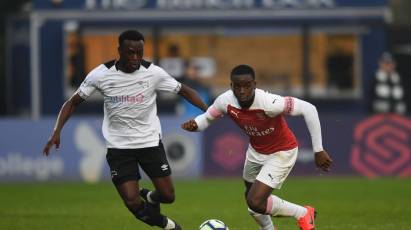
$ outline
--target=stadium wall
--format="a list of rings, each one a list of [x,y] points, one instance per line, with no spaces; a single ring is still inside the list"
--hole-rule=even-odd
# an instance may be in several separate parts
[[[151,1],[141,0],[137,1],[91,0],[55,1],[43,0],[34,0],[33,5],[33,10],[30,15],[30,56],[31,69],[23,76],[32,81],[30,96],[25,98],[30,102],[32,118],[37,119],[44,115],[55,114],[65,98],[63,87],[65,74],[64,31],[64,25],[70,22],[77,22],[81,28],[118,28],[137,27],[154,28],[158,30],[169,27],[184,28],[189,26],[206,29],[211,26],[226,26],[241,27],[245,25],[256,28],[261,27],[284,28],[288,27],[299,28],[306,28],[308,32],[315,28],[344,26],[362,28],[358,35],[361,41],[360,64],[362,82],[361,87],[362,99],[367,97],[369,78],[374,73],[379,54],[385,49],[385,24],[389,13],[387,1],[383,0],[373,1],[338,0],[266,1],[259,0],[217,1],[202,0],[194,1],[165,1],[155,0]],[[361,103],[353,103],[352,100],[343,107],[356,105],[353,110],[361,109]],[[309,70],[305,69],[303,75],[309,76]]]
[[[101,132],[101,117],[76,117],[69,121],[63,131],[60,150],[52,152],[51,156],[45,158],[41,153],[43,146],[46,142],[54,123],[54,118],[46,118],[36,121],[17,119],[0,119],[0,128],[2,132],[0,140],[0,182],[43,181],[75,181],[96,182],[109,180],[109,171],[105,159],[105,149],[104,142]],[[330,176],[339,176],[343,175],[373,177],[387,176],[392,177],[409,177],[411,173],[411,118],[394,115],[377,115],[369,117],[357,114],[321,114],[324,146],[334,159],[334,165]],[[189,133],[180,129],[180,125],[185,119],[172,117],[161,117],[163,132],[163,139],[169,160],[173,170],[173,176],[177,178],[193,178],[231,176],[240,177],[248,143],[247,137],[242,134],[233,122],[227,119],[222,119],[202,133]],[[320,175],[314,165],[309,134],[302,118],[288,118],[289,125],[294,130],[300,146],[299,156],[292,175],[299,176],[309,176]]]

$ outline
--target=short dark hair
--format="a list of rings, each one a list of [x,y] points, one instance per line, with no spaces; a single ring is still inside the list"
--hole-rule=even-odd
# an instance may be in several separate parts
[[[121,46],[124,41],[125,40],[141,41],[140,40],[144,41],[144,36],[139,31],[135,30],[128,30],[121,33],[118,39],[119,46]]]
[[[386,51],[387,52],[382,53],[381,57],[380,58],[380,62],[385,62],[394,63],[395,61],[395,60],[392,54],[391,53]]]
[[[241,64],[243,65],[239,65],[233,68],[230,75],[230,79],[232,80],[234,75],[242,75],[247,74],[251,75],[254,80],[255,78],[255,73],[252,67],[248,66],[249,65]]]

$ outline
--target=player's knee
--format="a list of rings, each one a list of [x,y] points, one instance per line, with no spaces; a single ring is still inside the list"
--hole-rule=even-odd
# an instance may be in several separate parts
[[[247,198],[247,204],[249,208],[255,212],[262,214],[266,213],[265,212],[264,200],[257,197],[248,195]]]
[[[141,199],[140,201],[139,197],[127,197],[123,198],[124,203],[129,210],[134,210],[138,209],[141,205]]]

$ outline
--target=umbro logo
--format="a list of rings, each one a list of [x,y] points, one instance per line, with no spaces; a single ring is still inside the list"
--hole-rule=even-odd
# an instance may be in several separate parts
[[[111,174],[112,179],[113,178],[118,175],[118,172],[115,170],[111,170],[110,172]]]
[[[166,164],[165,164],[161,165],[162,172],[163,171],[169,170],[168,169],[169,166]]]

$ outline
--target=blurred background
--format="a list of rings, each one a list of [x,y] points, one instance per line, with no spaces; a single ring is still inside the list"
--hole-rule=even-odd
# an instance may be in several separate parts
[[[4,229],[24,229],[28,226],[44,227],[46,222],[29,222],[19,228],[14,223],[15,218],[34,217],[48,219],[34,210],[28,212],[25,205],[47,200],[54,195],[27,201],[28,194],[15,192],[27,189],[32,194],[45,194],[36,184],[55,195],[52,188],[42,186],[51,182],[93,183],[110,181],[108,166],[105,160],[105,146],[101,131],[103,112],[103,98],[97,93],[81,106],[62,131],[61,150],[47,158],[42,156],[41,151],[51,132],[58,112],[64,101],[69,98],[81,83],[88,72],[101,63],[117,58],[117,36],[126,29],[137,29],[145,35],[145,58],[161,66],[178,80],[196,89],[209,105],[215,97],[229,88],[229,72],[237,64],[247,64],[255,67],[258,87],[276,94],[295,96],[315,104],[319,112],[323,131],[324,145],[334,159],[334,167],[326,184],[338,177],[371,178],[409,178],[411,174],[411,92],[411,2],[404,0],[35,0],[13,0],[0,3],[0,165],[0,189],[13,199],[25,197],[16,209],[5,208],[7,198],[0,202],[0,217],[8,217]],[[233,177],[240,182],[248,140],[229,119],[222,119],[202,133],[187,133],[179,128],[183,121],[200,113],[175,95],[160,93],[157,100],[167,154],[176,180],[187,179],[198,182],[205,178]],[[297,176],[317,178],[319,174],[314,165],[310,138],[303,117],[287,118],[300,143],[300,153],[291,177]],[[391,185],[378,185],[373,191],[391,188],[396,191],[406,191],[410,189]],[[388,226],[390,220],[379,223],[380,229],[408,229],[409,223],[404,228]],[[359,196],[370,197],[370,204],[381,197],[368,196],[370,190],[364,190]],[[290,184],[296,189],[306,188],[304,181]],[[34,187],[18,187],[21,182],[34,182]],[[357,189],[362,185],[373,186],[362,181],[351,185]],[[52,229],[65,221],[51,215],[57,223]],[[45,209],[52,213],[56,211],[50,203]],[[386,207],[381,207],[382,218],[386,216]],[[340,229],[366,229],[347,226]],[[344,195],[347,187],[342,186],[340,192]],[[347,223],[356,217],[346,216]],[[119,209],[127,213],[118,200]],[[311,190],[295,195],[311,194]],[[328,194],[330,203],[335,198]],[[105,223],[102,219],[91,222]],[[344,218],[334,220],[340,224]],[[241,201],[242,192],[237,192]],[[354,198],[352,205],[358,204]],[[201,217],[193,225],[199,224]]]

